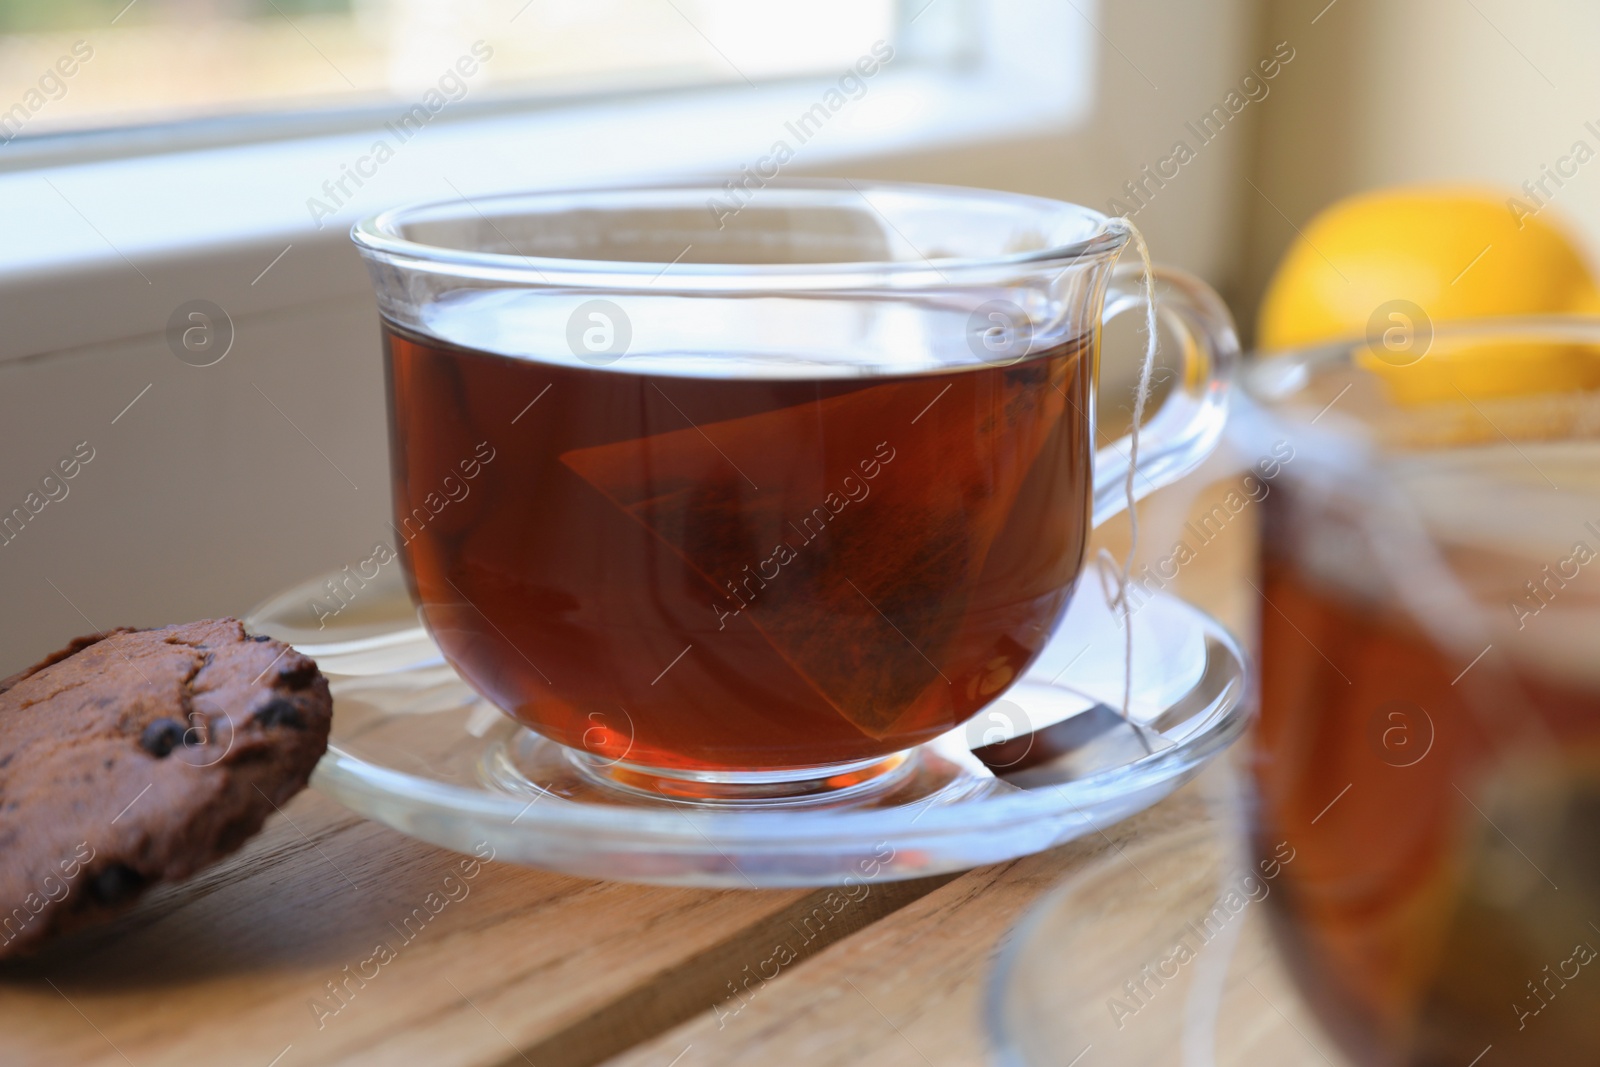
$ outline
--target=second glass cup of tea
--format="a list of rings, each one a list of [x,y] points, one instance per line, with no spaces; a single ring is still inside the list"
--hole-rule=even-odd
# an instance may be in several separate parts
[[[1600,805],[1600,599],[1589,571],[1600,556],[1599,318],[1489,319],[1287,354],[1254,366],[1246,379],[1263,445],[1286,442],[1295,455],[1266,504],[1262,623],[1262,710],[1254,747],[1254,839],[1261,858],[1293,852],[1267,905],[1286,961],[1312,1010],[1354,1063],[1365,1065],[1600,1063]]]
[[[1311,1065],[1318,1067],[1576,1067],[1600,1062],[1600,576],[1600,317],[1499,318],[1433,326],[1415,304],[1370,336],[1261,358],[1244,371],[1233,436],[1243,453],[1272,460],[1262,531],[1260,709],[1244,791],[1227,774],[1209,780],[1212,817],[1148,824],[1144,840],[1097,863],[1044,901],[1007,942],[987,1002],[999,1062],[1014,1067],[1069,1063],[1148,1067]]]
[[[1048,642],[1082,571],[1089,528],[1123,508],[1129,441],[1095,449],[1096,382],[1102,322],[1143,303],[1139,271],[1115,267],[1131,233],[1123,223],[1075,205],[1008,193],[925,186],[822,181],[770,186],[740,199],[714,184],[516,195],[404,207],[358,223],[353,235],[374,279],[384,331],[396,541],[412,597],[445,656],[491,703],[566,750],[588,772],[627,790],[711,800],[815,797],[894,778],[917,746],[963,723],[1005,691]],[[1228,314],[1211,289],[1177,272],[1156,270],[1163,312],[1183,338],[1180,383],[1142,430],[1136,496],[1192,470],[1218,440],[1237,343]]]

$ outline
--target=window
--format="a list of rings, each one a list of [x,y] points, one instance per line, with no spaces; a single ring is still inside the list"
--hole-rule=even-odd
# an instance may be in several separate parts
[[[808,0],[773,4],[727,0],[0,0],[0,141],[71,131],[242,115],[357,112],[411,102],[432,88],[456,105],[538,101],[627,91],[761,82],[834,73],[853,64],[876,40],[896,41],[919,34],[937,51],[937,36],[955,44],[963,0],[936,0],[908,13],[891,0]]]
[[[739,182],[749,170],[768,178],[852,165],[855,161],[1076,129],[1095,106],[1094,2],[1049,0],[175,0],[0,0],[0,118],[23,124],[0,132],[0,202],[7,204],[5,241],[0,242],[0,309],[25,309],[0,359],[163,330],[168,307],[149,295],[168,268],[194,271],[185,296],[206,295],[208,281],[244,271],[251,279],[291,245],[296,272],[275,271],[230,308],[261,308],[328,295],[330,285],[364,288],[344,235],[353,219],[395,204],[511,191],[712,175]],[[254,53],[216,43],[248,23],[261,34]],[[125,69],[119,48],[153,40],[148,60]],[[95,309],[93,314],[36,314],[42,304]],[[892,48],[892,60],[873,65],[878,40]],[[484,61],[471,51],[479,39],[495,51]],[[95,50],[86,61],[71,53],[78,40]],[[406,34],[361,29],[407,24]]]

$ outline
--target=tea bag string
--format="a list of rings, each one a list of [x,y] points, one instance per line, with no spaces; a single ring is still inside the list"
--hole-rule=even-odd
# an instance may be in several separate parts
[[[1154,751],[1146,728],[1131,716],[1131,701],[1133,678],[1133,631],[1129,595],[1131,571],[1138,544],[1139,527],[1135,501],[1135,479],[1137,475],[1141,427],[1150,393],[1154,365],[1159,346],[1157,307],[1153,268],[1146,240],[1131,218],[1122,217],[1112,220],[1128,232],[1141,258],[1145,304],[1146,346],[1136,387],[1129,438],[1129,455],[1124,484],[1124,489],[1129,526],[1129,544],[1125,558],[1119,562],[1104,547],[1099,550],[1098,557],[1103,569],[1109,568],[1116,576],[1116,595],[1108,594],[1109,605],[1122,616],[1125,634],[1124,691],[1120,715],[1138,737],[1148,755]]]

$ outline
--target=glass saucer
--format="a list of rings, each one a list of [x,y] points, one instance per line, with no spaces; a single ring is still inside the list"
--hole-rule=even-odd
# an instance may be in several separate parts
[[[1271,937],[1266,909],[1281,867],[1263,866],[1242,853],[1242,831],[1194,821],[1146,837],[1122,851],[1108,853],[1043,899],[1012,933],[997,959],[986,993],[985,1020],[995,1061],[1004,1067],[1223,1067],[1350,1067],[1350,1063],[1314,1020]]]
[[[466,852],[485,842],[503,859],[589,877],[669,884],[738,887],[808,886],[918,877],[1013,859],[1101,829],[1148,807],[1172,792],[1241,734],[1249,719],[1251,686],[1242,654],[1232,636],[1202,611],[1160,594],[1134,612],[1133,727],[1121,717],[1126,639],[1092,574],[1086,574],[1060,629],[1031,669],[973,721],[908,754],[896,769],[864,787],[817,798],[731,804],[625,792],[606,781],[579,757],[514,722],[476,694],[447,663],[422,627],[393,565],[369,579],[343,573],[305,582],[258,605],[244,621],[252,630],[283,639],[317,660],[336,698],[332,736],[313,785],[361,814],[433,844]]]

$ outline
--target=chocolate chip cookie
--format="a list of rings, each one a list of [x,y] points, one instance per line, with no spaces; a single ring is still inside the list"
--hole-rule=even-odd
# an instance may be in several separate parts
[[[184,878],[235,849],[260,829],[265,817],[302,788],[326,747],[332,712],[328,685],[313,661],[280,642],[247,632],[231,617],[149,630],[122,629],[75,639],[68,647],[0,683],[0,957],[26,953],[52,934],[95,921],[127,905],[153,883]]]

